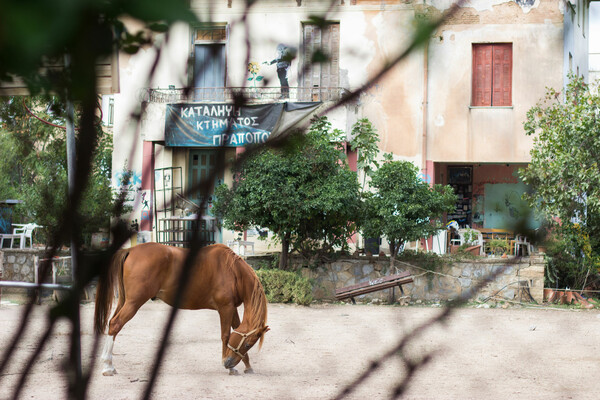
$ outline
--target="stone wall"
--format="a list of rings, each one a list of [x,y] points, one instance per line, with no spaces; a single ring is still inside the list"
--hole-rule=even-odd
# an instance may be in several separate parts
[[[438,270],[433,272],[398,261],[395,267],[400,271],[410,271],[415,282],[403,285],[404,295],[411,301],[442,301],[452,299],[464,293],[500,267],[505,269],[502,273],[475,296],[474,300],[484,300],[491,297],[514,301],[529,301],[527,292],[540,304],[543,299],[544,265],[543,254],[518,259],[484,258],[453,260]],[[301,267],[301,260],[292,258],[291,262],[299,268],[304,276],[312,280],[314,297],[318,300],[334,300],[335,289],[377,279],[388,274],[389,264],[389,257],[366,257],[360,256],[339,260],[313,268]],[[2,253],[1,271],[3,280],[34,282],[34,256],[43,257],[45,252],[39,250],[17,249],[5,249]],[[369,302],[375,299],[389,301],[391,288],[357,297],[357,301]],[[249,257],[248,262],[255,267],[269,263],[262,257]],[[68,259],[62,273],[70,276],[70,264]],[[3,288],[8,292],[21,289]],[[398,300],[399,292],[396,287],[395,294]]]
[[[505,269],[493,282],[486,285],[472,300],[485,300],[492,297],[497,300],[530,301],[528,292],[536,302],[541,303],[543,299],[544,265],[543,254],[518,259],[514,258],[480,258],[456,260],[450,261],[437,271],[432,272],[397,261],[395,267],[400,271],[410,271],[415,282],[403,286],[405,298],[411,301],[440,301],[449,300],[461,295],[499,268]],[[318,300],[334,300],[335,289],[377,279],[388,274],[389,264],[389,257],[354,257],[336,261],[313,268],[300,267],[303,275],[312,280],[314,297]],[[388,302],[391,288],[357,297],[357,301],[369,302],[376,299]],[[300,260],[293,259],[292,264],[300,265]],[[397,287],[395,291],[396,301],[400,295]],[[259,265],[250,258],[249,263]]]
[[[1,279],[5,281],[35,282],[35,258],[38,257],[40,259],[45,256],[45,250],[41,249],[3,249],[1,253]],[[70,260],[65,260],[63,265],[62,261],[57,267],[60,269],[60,274],[70,275]],[[4,292],[9,293],[17,291],[21,291],[24,289],[10,288],[1,288]]]

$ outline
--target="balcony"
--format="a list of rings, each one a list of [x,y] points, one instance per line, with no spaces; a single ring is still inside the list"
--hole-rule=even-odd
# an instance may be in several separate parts
[[[234,103],[234,99],[243,95],[246,99],[248,103],[269,103],[281,101],[302,102],[318,102],[337,101],[350,92],[346,89],[338,87],[315,87],[311,88],[297,87],[289,87],[289,97],[282,97],[281,91],[281,87],[262,87],[258,88],[246,87],[216,87],[214,88],[170,88],[166,89],[156,88],[149,88],[145,89],[140,92],[140,100],[145,102],[158,103],[203,102]]]

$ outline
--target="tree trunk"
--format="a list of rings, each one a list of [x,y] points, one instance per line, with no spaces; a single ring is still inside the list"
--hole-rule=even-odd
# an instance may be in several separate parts
[[[390,266],[389,275],[395,274],[395,259],[399,251],[400,247],[400,241],[397,242],[393,240],[389,240],[390,248]],[[391,289],[390,287],[388,303],[393,305],[395,302],[395,287],[394,285]]]
[[[283,270],[287,270],[288,259],[290,234],[289,233],[285,233],[282,237],[282,249],[279,262],[279,269]]]
[[[399,247],[394,240],[390,240],[389,242],[390,248],[390,275],[393,274],[394,270],[394,266],[395,258],[398,252]]]

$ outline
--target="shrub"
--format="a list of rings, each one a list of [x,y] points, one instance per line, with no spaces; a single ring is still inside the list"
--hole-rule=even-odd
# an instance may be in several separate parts
[[[546,287],[559,288],[568,287],[574,289],[584,289],[591,278],[597,273],[600,268],[600,258],[592,249],[590,243],[590,239],[586,232],[576,224],[568,224],[566,223],[559,227],[549,239],[546,244],[546,250],[545,259],[546,263],[545,274],[545,283]]]
[[[269,302],[282,303],[295,303],[301,305],[307,305],[311,303],[313,299],[312,292],[312,286],[308,279],[301,276],[297,273],[293,272],[275,269],[261,269],[256,272],[263,286],[267,298]]]
[[[410,264],[415,265],[428,271],[440,271],[445,264],[445,261],[443,257],[435,253],[431,252],[416,251],[407,249],[405,250],[396,257],[396,259]]]
[[[491,253],[495,255],[501,255],[507,252],[509,248],[509,245],[507,241],[503,239],[493,239],[488,242],[488,243]]]

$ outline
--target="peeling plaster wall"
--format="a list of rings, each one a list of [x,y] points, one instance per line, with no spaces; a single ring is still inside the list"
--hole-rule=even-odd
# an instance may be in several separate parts
[[[568,74],[569,70],[583,77],[586,82],[589,82],[588,78],[589,70],[589,61],[588,57],[589,51],[589,0],[576,0],[576,5],[581,7],[576,9],[569,5],[565,5],[564,10],[565,15],[564,22],[564,57],[563,61],[564,77],[564,85],[568,84]]]
[[[527,110],[543,97],[547,86],[558,88],[562,87],[563,27],[563,16],[558,6],[559,0],[536,1],[535,7],[527,8],[527,12],[513,1],[496,2],[491,8],[480,11],[474,8],[465,7],[439,30],[439,34],[430,41],[429,52],[430,89],[428,123],[428,158],[437,161],[462,162],[528,162],[533,139],[524,135],[523,124]],[[472,74],[472,43],[504,43],[513,43],[512,107],[471,107]]]
[[[562,72],[563,9],[561,0],[473,0],[467,2],[438,32],[429,44],[428,125],[427,159],[437,161],[484,162],[522,162],[528,160],[532,140],[523,135],[522,124],[526,110],[542,96],[546,86],[560,87]],[[329,19],[340,22],[340,84],[350,89],[360,88],[387,61],[403,50],[414,26],[415,10],[437,18],[453,3],[448,0],[421,1],[359,1],[353,6],[350,1],[332,8]],[[402,158],[421,161],[423,124],[424,54],[420,49],[397,66],[365,92],[357,104],[348,105],[331,117],[333,125],[347,131],[358,118],[367,117],[373,121],[381,137],[380,149]],[[164,104],[149,104],[143,115],[143,124],[141,133],[128,128],[142,89],[148,85],[143,80],[149,70],[155,49],[147,48],[134,55],[121,57],[121,94],[115,95],[115,155],[112,163],[119,169],[128,161],[134,170],[141,168],[141,156],[132,150],[136,139],[159,140],[164,136]],[[513,107],[509,109],[482,110],[469,108],[471,92],[471,42],[512,42],[514,46]],[[248,18],[251,49],[249,60],[260,62],[273,59],[275,46],[280,42],[300,46],[302,33],[302,23],[310,13],[323,12],[327,7],[317,0],[303,1],[301,8],[294,2],[260,1],[251,8]],[[192,7],[200,13],[210,6],[213,10],[212,21],[229,24],[231,28],[227,48],[228,86],[242,86],[246,77],[246,29],[238,23],[244,10],[242,2],[233,2],[230,9],[225,1],[193,2]],[[191,28],[181,24],[173,28],[164,51],[166,58],[158,66],[152,87],[184,86],[187,82],[186,59],[190,51]],[[269,85],[277,86],[276,69],[261,64],[261,74],[267,78]],[[297,86],[300,65],[298,60],[291,65],[290,85]],[[526,62],[535,56],[536,63]]]
[[[426,66],[424,49],[415,51],[364,92],[355,102],[344,105],[328,115],[333,126],[349,133],[352,125],[359,118],[369,118],[379,131],[381,151],[393,153],[395,159],[409,160],[420,166],[423,162],[490,163],[528,163],[532,139],[525,136],[522,125],[527,111],[544,95],[546,86],[560,88],[566,73],[563,48],[566,23],[564,0],[470,0],[438,30],[429,42]],[[340,86],[352,90],[361,87],[384,65],[403,51],[410,40],[416,14],[437,18],[453,4],[452,0],[358,0],[354,2],[347,0],[335,4],[328,13],[328,20],[340,22]],[[141,176],[143,140],[161,141],[164,136],[165,104],[149,103],[143,111],[141,131],[136,129],[134,115],[141,112],[136,106],[148,86],[155,88],[183,87],[188,83],[187,58],[191,51],[192,28],[178,23],[168,34],[169,41],[162,50],[166,58],[158,64],[156,76],[150,84],[144,81],[157,50],[149,46],[134,55],[120,55],[120,94],[115,94],[115,114],[113,166],[115,184],[125,165]],[[302,23],[308,21],[308,16],[326,11],[330,3],[317,0],[302,0],[300,8],[295,1],[263,0],[253,5],[248,15],[248,31],[239,21],[243,15],[245,2],[233,1],[229,9],[227,0],[192,0],[191,7],[207,21],[206,9],[212,10],[210,21],[229,24],[229,36],[226,46],[227,68],[227,85],[234,87],[246,84],[246,60],[261,62],[273,60],[278,42],[300,47],[302,40]],[[471,96],[472,43],[513,42],[512,108],[470,108]],[[186,178],[186,150],[173,151],[157,146],[156,167],[184,165],[184,186]],[[275,66],[260,65],[269,86],[278,86]],[[297,60],[292,63],[289,79],[291,86],[298,86],[301,63]],[[426,154],[423,155],[423,134],[426,125]],[[251,45],[250,54],[246,52],[246,32]],[[158,42],[166,40],[166,35],[156,35]],[[425,87],[425,67],[429,76]],[[573,29],[573,41],[578,36]],[[424,99],[425,88],[429,96]]]
[[[468,0],[464,2],[464,7],[472,8],[478,12],[491,10],[495,6],[507,3],[513,2],[522,7],[524,12],[528,12],[533,7],[538,7],[540,0]],[[457,0],[429,0],[427,3],[442,11],[449,9]]]
[[[391,152],[402,158],[418,158],[421,148],[423,82],[423,52],[415,52],[392,69],[384,78],[377,82],[361,96],[362,117],[369,118],[377,128],[380,136],[380,149],[385,152]],[[384,66],[387,61],[396,57],[404,47],[402,39],[406,40],[406,32],[413,30],[414,10],[395,12],[365,12],[369,27],[366,34],[370,37],[375,45],[376,53],[363,76],[371,78]]]
[[[142,168],[142,144],[144,140],[161,142],[164,138],[165,103],[144,103],[142,111],[138,108],[147,87],[167,89],[171,84],[180,89],[188,84],[187,59],[192,50],[191,40],[193,29],[183,24],[176,24],[167,35],[155,35],[164,57],[158,64],[152,82],[145,82],[158,50],[150,46],[133,55],[121,54],[120,63],[121,93],[115,95],[115,114],[113,166],[113,186],[120,186],[119,179],[127,169],[132,170],[136,179],[130,189],[134,209],[131,219],[139,219],[139,204],[134,198],[139,197]],[[263,65],[263,61],[274,60],[277,43],[285,43],[299,48],[302,42],[302,25],[310,15],[322,13],[328,9],[329,3],[315,0],[303,1],[300,8],[294,1],[263,0],[253,5],[247,17],[248,29],[239,22],[244,12],[243,2],[232,2],[229,9],[226,1],[191,1],[192,8],[206,20],[206,10],[211,9],[211,21],[228,24],[229,34],[226,46],[227,85],[233,87],[245,86],[247,77],[246,61],[257,61],[261,67],[260,74],[265,76],[267,86],[279,86],[275,66]],[[361,87],[389,60],[401,52],[410,40],[408,33],[413,28],[414,6],[404,1],[365,1],[352,5],[348,2],[334,6],[328,15],[328,20],[340,22],[340,86],[350,89]],[[397,157],[420,162],[422,119],[422,79],[413,79],[422,76],[422,54],[416,53],[378,82],[354,103],[339,108],[328,114],[333,126],[349,133],[354,122],[363,116],[371,119],[381,134],[381,150],[395,153]],[[177,165],[183,166],[184,187],[187,177],[186,150],[173,150],[157,145],[156,168]],[[291,86],[299,86],[300,58],[292,63],[289,79]],[[135,116],[141,113],[141,129],[137,130]],[[126,20],[131,29],[142,28]],[[246,38],[252,44],[248,55]]]

